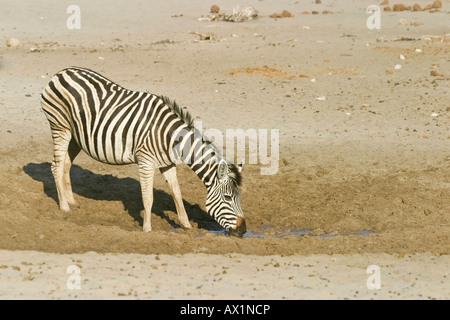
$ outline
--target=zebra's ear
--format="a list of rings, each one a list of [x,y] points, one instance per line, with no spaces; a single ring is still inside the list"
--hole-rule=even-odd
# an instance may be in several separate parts
[[[228,166],[227,162],[223,159],[219,162],[219,166],[217,172],[217,176],[219,180],[221,180],[225,178],[228,174]]]

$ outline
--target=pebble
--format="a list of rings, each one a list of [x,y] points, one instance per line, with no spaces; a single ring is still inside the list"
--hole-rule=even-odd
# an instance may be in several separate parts
[[[432,8],[438,9],[442,7],[442,2],[438,0],[436,1],[434,1],[433,5],[432,3]]]
[[[281,15],[284,17],[291,17],[292,15],[289,11],[285,10],[284,10]]]
[[[396,64],[394,68],[396,70],[397,70],[401,69],[402,65],[398,64]]]
[[[9,47],[17,47],[21,45],[19,44],[21,44],[19,40],[15,38],[11,38],[6,41],[6,46]]]
[[[220,10],[219,6],[215,5],[212,5],[210,11],[212,12],[210,13],[217,14],[218,14]]]
[[[283,10],[281,14],[277,13],[272,14],[268,17],[273,18],[285,18],[292,17],[292,15],[289,11],[285,10]]]
[[[326,97],[324,96],[319,96],[321,97],[317,97],[316,100],[323,101],[327,100],[326,99]]]
[[[405,58],[401,53],[399,57],[401,60],[405,60]]]
[[[445,75],[438,72],[439,71],[434,70],[433,69],[430,73],[431,76],[442,77],[446,76]]]
[[[402,11],[406,10],[406,9],[405,5],[401,4],[397,4],[393,5],[393,11]]]

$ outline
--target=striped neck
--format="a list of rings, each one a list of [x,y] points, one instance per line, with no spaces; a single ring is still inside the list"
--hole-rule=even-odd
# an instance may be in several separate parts
[[[217,173],[218,164],[217,163],[217,158],[220,158],[220,153],[212,143],[205,139],[199,131],[195,129],[189,129],[185,127],[182,127],[177,134],[173,145],[174,155],[176,159],[174,162],[182,162],[188,165],[196,174],[200,178],[207,188],[212,184]]]
[[[210,144],[206,145],[202,144],[196,151],[204,154],[206,156],[201,159],[197,159],[197,161],[187,165],[194,171],[199,178],[205,185],[207,189],[211,186],[217,174],[218,165],[216,161],[215,152],[215,148]]]

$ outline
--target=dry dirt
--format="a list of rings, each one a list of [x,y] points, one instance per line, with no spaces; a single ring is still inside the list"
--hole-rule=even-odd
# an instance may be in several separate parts
[[[119,11],[112,6],[79,1],[82,12],[82,29],[67,30],[65,6],[56,7],[49,1],[23,7],[8,1],[0,15],[0,204],[0,250],[32,250],[53,253],[81,253],[92,251],[100,253],[177,254],[189,253],[262,255],[365,254],[419,254],[448,255],[450,251],[450,117],[450,43],[443,40],[449,37],[450,1],[444,1],[440,12],[382,12],[381,30],[368,30],[366,25],[368,1],[322,1],[321,5],[312,3],[247,1],[260,12],[257,20],[241,23],[197,21],[198,17],[208,15],[210,5],[196,0],[188,7],[180,3],[150,4],[137,0]],[[239,239],[210,231],[221,229],[205,212],[205,189],[189,167],[180,166],[178,174],[186,209],[194,228],[190,231],[179,228],[174,204],[162,175],[156,177],[151,234],[142,233],[142,204],[136,166],[110,166],[98,163],[83,154],[77,158],[71,172],[74,193],[79,205],[67,214],[58,210],[56,190],[50,170],[52,143],[48,125],[39,105],[39,94],[53,74],[70,65],[89,67],[128,88],[168,95],[187,108],[206,128],[229,129],[279,129],[279,171],[274,175],[260,175],[261,164],[245,164],[243,173],[242,202],[250,237]],[[190,31],[216,34],[216,40],[199,41]],[[272,20],[268,15],[288,9],[294,17]],[[21,46],[14,48],[4,46],[10,37],[20,38]],[[302,15],[304,10],[330,10],[334,14]],[[216,1],[223,11],[232,11],[228,1]],[[301,230],[311,230],[304,235],[294,234]],[[442,76],[431,76],[435,70]]]

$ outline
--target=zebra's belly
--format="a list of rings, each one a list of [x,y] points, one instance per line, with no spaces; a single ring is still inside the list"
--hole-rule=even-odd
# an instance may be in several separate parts
[[[106,164],[115,165],[124,165],[129,164],[136,163],[134,156],[132,157],[126,157],[128,156],[112,158],[110,157],[100,156],[96,154],[94,154],[88,150],[83,149],[90,157],[98,161]]]
[[[82,150],[88,154],[91,157],[96,160],[106,164],[121,165],[135,163],[136,159],[134,149],[131,143],[120,139],[105,139],[101,137],[93,136],[88,138],[84,137],[77,137],[77,141]]]

